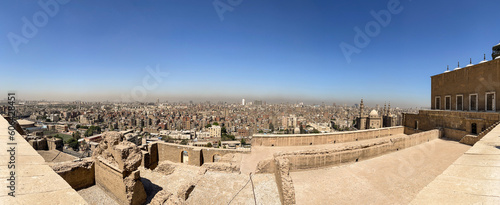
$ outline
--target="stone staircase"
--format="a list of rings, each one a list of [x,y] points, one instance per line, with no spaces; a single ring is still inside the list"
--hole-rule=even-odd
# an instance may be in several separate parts
[[[498,121],[477,135],[467,135],[462,138],[459,142],[465,144],[473,146],[474,144],[480,140],[494,128],[498,125],[500,124],[500,121]]]

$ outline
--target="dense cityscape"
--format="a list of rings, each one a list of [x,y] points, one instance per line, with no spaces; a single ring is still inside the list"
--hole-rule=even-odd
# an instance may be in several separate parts
[[[140,145],[143,139],[150,141],[161,140],[173,143],[230,148],[243,147],[250,147],[249,142],[253,134],[290,134],[325,133],[342,131],[357,130],[355,118],[359,116],[359,105],[325,105],[306,105],[299,103],[268,104],[260,100],[231,104],[224,102],[213,103],[207,102],[202,103],[158,102],[143,103],[80,102],[22,101],[16,106],[19,116],[25,118],[24,122],[27,126],[28,137],[41,138],[48,136],[56,136],[62,138],[66,148],[72,147],[76,150],[85,151],[84,144],[93,142],[97,145],[101,133],[107,131],[122,131],[127,132],[127,139]],[[416,112],[416,109],[403,109],[376,105],[375,107],[364,107],[365,113],[376,110],[380,113],[385,113],[388,108],[396,119],[397,125],[401,124],[403,112]],[[0,111],[7,113],[7,105],[2,105]],[[227,141],[232,143],[221,143]]]

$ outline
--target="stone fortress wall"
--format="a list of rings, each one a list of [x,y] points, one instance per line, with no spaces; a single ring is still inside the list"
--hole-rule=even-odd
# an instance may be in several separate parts
[[[302,151],[286,152],[278,153],[274,155],[274,159],[279,158],[286,158],[290,165],[289,164],[290,171],[301,171],[326,167],[368,159],[391,152],[397,151],[436,139],[440,138],[442,131],[435,129],[436,130],[425,131],[409,135],[401,135],[388,139],[382,139],[379,141],[339,148],[325,149],[314,149]],[[262,160],[258,166],[258,173],[274,173],[275,165],[272,160]]]
[[[391,152],[397,151],[439,138],[440,132],[439,130],[431,130],[406,136],[405,135],[377,142],[358,145],[346,148],[326,150],[315,150],[284,153],[276,155],[276,157],[282,157],[288,159],[290,166],[290,171],[296,171],[321,168],[336,165],[364,160],[385,154]]]
[[[404,132],[404,127],[400,126],[395,127],[391,127],[385,128],[354,131],[339,132],[318,134],[301,134],[279,135],[254,135],[252,138],[252,146],[303,146],[312,145],[331,144],[348,142],[365,140],[405,133]]]
[[[467,135],[474,134],[478,134],[486,130],[500,120],[500,113],[492,112],[475,112],[453,111],[431,110],[420,110],[418,114],[411,114],[405,113],[403,117],[403,124],[405,128],[405,133],[408,134],[440,128],[443,129],[443,136],[452,140],[459,141]]]

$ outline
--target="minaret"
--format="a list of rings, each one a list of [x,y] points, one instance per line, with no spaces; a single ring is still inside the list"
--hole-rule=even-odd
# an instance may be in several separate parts
[[[363,99],[361,99],[360,108],[360,117],[361,119],[364,115],[363,114],[364,106]]]
[[[384,115],[385,115],[387,111],[386,105],[386,101],[384,104],[383,116]]]
[[[390,116],[391,114],[390,107],[390,103],[389,101],[387,112],[387,116]]]

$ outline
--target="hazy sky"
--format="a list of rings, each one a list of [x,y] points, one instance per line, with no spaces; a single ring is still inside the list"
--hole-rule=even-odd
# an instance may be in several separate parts
[[[152,101],[203,100],[236,102],[244,98],[250,100],[261,99],[269,102],[288,101],[302,101],[312,103],[358,103],[362,96],[368,105],[388,101],[397,106],[430,106],[430,76],[444,72],[447,65],[455,69],[458,61],[464,67],[472,57],[473,63],[481,62],[484,53],[491,60],[491,47],[500,42],[500,27],[498,16],[499,0],[484,1],[360,0],[167,0],[104,1],[100,0],[39,0],[0,1],[0,37],[0,99],[10,91],[16,91],[19,97],[25,99],[70,100],[148,100]],[[154,74],[158,68],[161,74]]]

